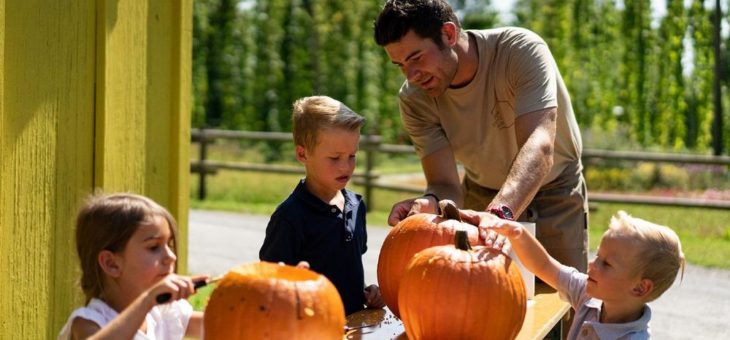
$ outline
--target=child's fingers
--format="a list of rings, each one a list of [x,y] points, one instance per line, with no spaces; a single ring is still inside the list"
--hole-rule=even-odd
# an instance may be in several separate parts
[[[372,287],[373,287],[372,285],[367,287],[364,290],[364,294],[366,301],[366,303],[370,304],[369,303],[374,297],[375,293]]]
[[[366,303],[367,307],[372,308],[382,308],[385,304],[380,293],[379,287],[376,285],[369,285],[365,290],[366,299]]]
[[[172,294],[171,299],[172,300],[184,299],[195,293],[195,285],[191,277],[184,276],[180,276],[175,274],[171,274],[166,277],[163,281],[164,281],[169,290],[168,291]]]
[[[195,293],[195,286],[193,281],[191,277],[181,276],[177,276],[175,282],[179,288],[179,298],[182,299],[186,298],[191,295]]]
[[[203,281],[207,282],[210,278],[210,275],[195,275],[190,277],[193,282],[194,283],[198,282]]]
[[[496,240],[498,236],[498,234],[492,230],[488,228],[487,228],[480,230],[480,237],[483,241],[484,245],[488,247],[493,247]]]
[[[169,276],[159,282],[154,286],[150,290],[151,295],[154,297],[157,304],[161,304],[166,303],[179,299],[179,288],[172,280]]]

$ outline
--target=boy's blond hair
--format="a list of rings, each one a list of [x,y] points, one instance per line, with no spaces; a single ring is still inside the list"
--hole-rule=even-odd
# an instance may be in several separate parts
[[[295,144],[300,145],[310,151],[317,145],[317,139],[319,131],[330,128],[339,128],[354,131],[359,130],[364,123],[365,118],[356,113],[339,101],[327,96],[312,96],[299,99],[293,104],[293,113],[292,117],[293,125],[293,135]]]
[[[604,235],[625,236],[637,241],[633,244],[637,245],[636,253],[638,257],[636,261],[637,265],[633,272],[644,278],[649,279],[653,282],[653,291],[646,297],[646,302],[656,299],[672,285],[680,269],[683,277],[685,262],[685,258],[681,248],[681,243],[677,234],[670,228],[631,216],[623,211],[619,211],[611,219],[610,226]]]

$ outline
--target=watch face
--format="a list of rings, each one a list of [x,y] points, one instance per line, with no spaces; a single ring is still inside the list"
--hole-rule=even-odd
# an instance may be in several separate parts
[[[511,220],[514,220],[513,214],[510,208],[504,205],[503,204],[500,208],[503,215],[503,218]]]
[[[514,221],[514,218],[512,210],[507,206],[505,205],[500,205],[489,209],[489,212],[503,219],[511,220]]]

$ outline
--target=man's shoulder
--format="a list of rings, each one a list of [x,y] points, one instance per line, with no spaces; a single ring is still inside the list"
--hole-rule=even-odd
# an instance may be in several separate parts
[[[414,86],[410,84],[406,79],[401,86],[399,93],[399,98],[403,101],[407,101],[422,100],[428,97],[418,86]]]
[[[422,89],[415,85],[411,85],[406,79],[401,87],[399,94],[399,99],[401,103],[412,108],[419,108],[419,114],[423,114],[425,108],[431,108],[435,105],[436,99],[426,94]]]
[[[468,30],[479,39],[488,41],[486,42],[493,41],[502,45],[533,43],[539,43],[543,44],[545,43],[544,39],[534,32],[525,28],[513,26],[502,27],[480,30]]]

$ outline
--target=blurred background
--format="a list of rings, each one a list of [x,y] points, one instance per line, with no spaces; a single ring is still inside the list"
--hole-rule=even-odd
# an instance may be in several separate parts
[[[465,28],[477,29],[511,25],[529,28],[542,36],[548,43],[571,94],[573,106],[583,136],[585,173],[591,204],[591,240],[592,248],[617,209],[675,228],[683,239],[691,263],[730,269],[730,175],[729,167],[730,96],[727,89],[730,82],[730,41],[726,0],[706,1],[517,0],[513,1],[451,0]],[[414,195],[425,187],[418,159],[409,147],[410,141],[401,126],[396,96],[404,78],[373,39],[372,24],[384,0],[341,1],[337,0],[195,0],[193,11],[193,85],[191,165],[194,173],[190,182],[191,207],[269,215],[290,192],[304,172],[295,159],[291,139],[291,104],[295,99],[319,93],[337,98],[368,119],[362,135],[378,137],[375,145],[362,145],[352,189],[365,195],[370,211],[367,224],[384,226],[392,202]]]

